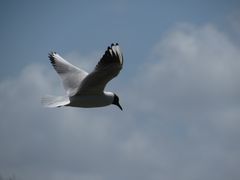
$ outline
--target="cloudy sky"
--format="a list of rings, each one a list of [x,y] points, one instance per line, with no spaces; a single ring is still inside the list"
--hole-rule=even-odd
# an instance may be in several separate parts
[[[240,4],[238,0],[192,0],[130,1],[126,0],[80,1],[15,1],[1,1],[0,10],[0,54],[0,178],[14,177],[18,180],[113,180],[160,180],[210,180],[214,179],[223,180],[227,179],[236,180],[240,179],[240,20]],[[107,86],[107,90],[118,94],[124,109],[123,113],[115,106],[93,109],[67,108],[46,109],[41,106],[40,101],[41,97],[46,94],[62,95],[64,92],[59,79],[51,66],[47,57],[48,52],[52,50],[56,51],[72,63],[91,71],[106,49],[113,42],[119,42],[124,55],[124,67],[118,77]]]

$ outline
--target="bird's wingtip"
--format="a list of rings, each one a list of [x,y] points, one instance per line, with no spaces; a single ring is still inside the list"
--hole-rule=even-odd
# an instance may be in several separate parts
[[[54,64],[54,55],[56,55],[56,52],[54,51],[50,51],[48,54],[48,58],[49,58],[52,64]]]

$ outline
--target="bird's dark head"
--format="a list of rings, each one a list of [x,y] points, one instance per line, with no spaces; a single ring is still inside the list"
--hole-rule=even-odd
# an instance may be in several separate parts
[[[122,110],[123,110],[119,102],[119,97],[115,94],[114,93],[114,98],[112,104],[116,105],[117,106]]]

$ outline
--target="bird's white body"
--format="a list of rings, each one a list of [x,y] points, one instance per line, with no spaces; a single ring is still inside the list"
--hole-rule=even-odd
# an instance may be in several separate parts
[[[107,83],[116,76],[117,76],[122,68],[123,62],[123,57],[119,47],[117,43],[115,45],[113,44],[107,49],[93,71],[89,73],[73,65],[64,59],[59,55],[57,53],[53,52],[49,54],[49,58],[54,68],[62,79],[63,85],[66,91],[67,95],[58,97],[54,96],[47,96],[42,99],[42,104],[46,107],[59,107],[63,106],[82,107],[88,108],[91,107],[99,107],[106,106],[112,104],[116,104],[122,111],[122,108],[119,103],[119,99],[117,95],[111,92],[103,91]]]
[[[65,106],[80,107],[86,108],[97,107],[101,107],[111,105],[114,99],[114,93],[110,92],[104,92],[104,93],[96,95],[78,95],[68,98],[70,99],[70,103]]]

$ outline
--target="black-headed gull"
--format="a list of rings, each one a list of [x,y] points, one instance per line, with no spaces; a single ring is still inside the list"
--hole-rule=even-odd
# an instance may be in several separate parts
[[[116,76],[117,76],[122,68],[123,62],[123,56],[118,43],[111,45],[105,52],[93,71],[89,73],[71,64],[67,61],[63,59],[60,55],[55,52],[49,53],[49,58],[53,66],[56,71],[60,76],[62,80],[64,88],[67,94],[66,96],[54,97],[56,96],[47,96],[42,99],[42,104],[46,107],[59,107],[63,106],[82,107],[86,108],[93,107],[101,107],[113,104],[118,106],[122,111],[122,107],[119,103],[119,97],[115,93],[111,92],[103,91],[107,83]]]

